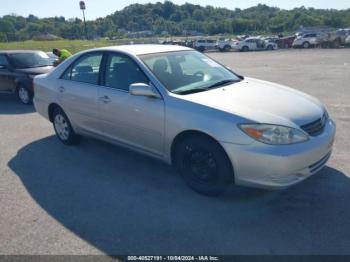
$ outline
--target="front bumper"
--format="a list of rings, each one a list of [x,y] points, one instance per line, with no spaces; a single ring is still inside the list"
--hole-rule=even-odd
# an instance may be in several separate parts
[[[290,186],[300,182],[321,170],[323,168],[330,157],[335,136],[336,127],[332,120],[328,120],[323,133],[316,137],[311,137],[309,141],[302,143],[290,145],[278,145],[280,146],[267,145],[259,142],[255,142],[250,145],[241,145],[226,143],[221,143],[228,155],[233,165],[235,180],[236,185],[240,185],[272,189],[276,189]]]

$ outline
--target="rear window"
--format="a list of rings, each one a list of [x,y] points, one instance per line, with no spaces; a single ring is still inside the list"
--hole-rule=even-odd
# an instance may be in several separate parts
[[[8,55],[9,58],[13,67],[21,69],[26,68],[32,68],[49,66],[53,65],[49,58],[47,54],[43,52],[29,52],[27,53],[13,53]]]

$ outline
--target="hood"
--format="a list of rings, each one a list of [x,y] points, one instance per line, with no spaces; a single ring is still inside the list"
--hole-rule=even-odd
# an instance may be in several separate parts
[[[51,71],[54,67],[52,66],[48,66],[44,67],[28,68],[20,69],[16,69],[17,72],[21,72],[22,73],[34,75],[45,74]]]
[[[249,78],[244,78],[246,79],[238,83],[204,92],[181,96],[181,98],[192,102],[201,104],[246,118],[249,121],[260,123],[265,123],[283,125],[295,127],[314,121],[322,117],[325,110],[322,104],[316,99],[308,95],[296,90],[280,85],[260,80]]]

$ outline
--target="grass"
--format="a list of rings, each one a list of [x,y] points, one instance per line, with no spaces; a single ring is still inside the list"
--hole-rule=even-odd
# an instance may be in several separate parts
[[[64,48],[68,50],[73,53],[75,53],[83,50],[95,48],[100,47],[117,45],[126,43],[131,40],[119,40],[115,41],[103,40],[98,40],[94,41],[90,40],[68,40],[46,41],[34,41],[30,40],[32,41],[14,42],[0,43],[0,50],[17,49],[21,49],[40,50],[48,52],[54,48],[58,48],[60,49]]]

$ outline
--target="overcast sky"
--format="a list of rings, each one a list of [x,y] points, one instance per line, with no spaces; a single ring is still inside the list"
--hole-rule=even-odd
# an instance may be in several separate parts
[[[79,9],[79,0],[60,0],[56,1],[44,0],[16,0],[12,1],[8,0],[0,0],[0,16],[7,14],[16,14],[26,16],[29,14],[33,14],[40,17],[63,16],[67,18],[76,17],[80,17],[81,13]],[[188,2],[193,4],[208,5],[219,7],[225,7],[231,9],[239,8],[243,9],[249,7],[262,3],[272,6],[279,7],[285,9],[290,9],[302,6],[328,9],[332,8],[337,9],[346,9],[350,8],[350,0],[173,0],[172,3],[181,4]],[[86,0],[87,9],[86,12],[87,19],[94,19],[98,17],[102,17],[112,13],[117,10],[120,10],[126,6],[133,3],[141,3],[158,2],[160,1],[141,0],[137,1],[123,0]]]

